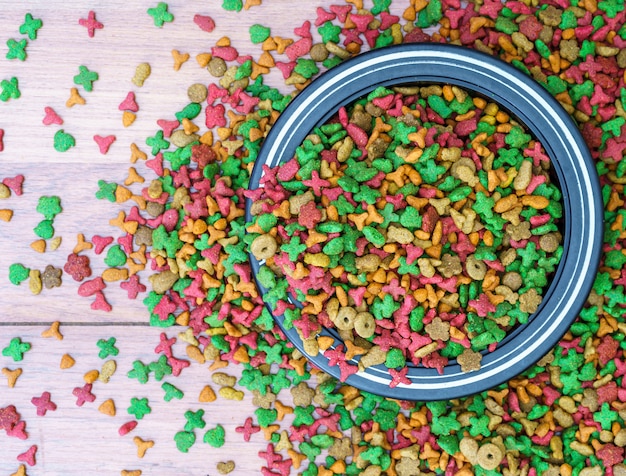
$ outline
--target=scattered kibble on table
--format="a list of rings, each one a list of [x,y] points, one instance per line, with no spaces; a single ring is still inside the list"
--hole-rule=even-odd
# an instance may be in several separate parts
[[[96,405],[102,415],[116,416],[115,400],[96,398],[109,380],[123,379],[137,391],[116,431],[122,440],[156,416],[140,389],[149,381],[159,382],[166,405],[188,403],[190,407],[173,418],[173,441],[151,441],[149,435],[133,436],[139,459],[154,445],[167,445],[188,454],[196,444],[217,457],[228,444],[263,443],[258,459],[262,474],[328,475],[497,474],[626,475],[625,313],[626,309],[625,105],[626,12],[621,1],[500,2],[410,1],[399,10],[392,0],[342,1],[310,11],[309,21],[293,26],[293,34],[278,36],[273,25],[251,20],[242,36],[254,47],[244,56],[212,11],[185,18],[163,1],[136,15],[157,35],[167,22],[181,21],[221,38],[199,50],[187,45],[206,72],[206,78],[180,90],[181,110],[164,112],[151,135],[130,146],[133,171],[126,181],[104,176],[93,185],[95,198],[112,206],[110,237],[85,230],[81,241],[61,266],[34,261],[53,249],[55,215],[61,212],[62,192],[51,190],[36,206],[42,218],[32,231],[40,254],[15,257],[4,275],[16,286],[27,281],[33,294],[62,285],[64,271],[95,310],[113,311],[104,293],[119,285],[131,299],[143,299],[151,325],[163,328],[152,359],[132,359],[132,365],[116,373],[117,337],[103,334],[92,351],[90,370],[66,390],[78,407]],[[489,391],[452,401],[400,402],[357,390],[317,370],[286,339],[263,304],[268,303],[303,334],[312,354],[329,343],[315,337],[321,325],[338,328],[345,344],[333,357],[346,375],[360,369],[346,367],[346,360],[358,357],[363,365],[380,363],[397,372],[409,362],[441,368],[453,357],[469,372],[480,365],[479,351],[488,351],[535,310],[561,254],[560,190],[550,179],[545,151],[505,110],[464,90],[444,85],[378,89],[312,132],[291,161],[265,173],[265,191],[247,191],[250,173],[265,136],[292,98],[320,73],[365,50],[404,42],[452,42],[496,55],[540,82],[575,120],[589,146],[602,186],[605,225],[603,259],[587,304],[559,344],[523,374]],[[41,463],[18,401],[0,408],[0,427],[10,437],[29,440],[14,457],[17,474]],[[32,12],[4,38],[6,63],[32,62],[43,24]],[[4,334],[0,344],[9,397],[29,367],[32,342]],[[93,91],[97,64],[75,66],[66,108],[88,104],[81,94]],[[252,415],[239,414],[232,436],[212,412],[216,399],[235,408],[248,395],[257,408]],[[16,216],[3,211],[3,228],[18,222],[23,175],[1,179],[0,199],[6,199]],[[179,69],[190,56],[172,48],[169,64],[138,63],[128,84],[142,88],[155,68]],[[155,100],[136,91],[111,102],[111,112],[122,111],[122,127],[133,125],[140,104]],[[210,369],[194,404],[186,400],[185,368],[202,364]],[[252,6],[263,8],[261,0],[220,0],[224,16],[240,20]],[[0,78],[0,102],[20,99],[20,78],[9,72]],[[46,419],[58,395],[42,389],[26,402]],[[60,153],[79,147],[72,133],[57,128],[50,146]],[[267,263],[258,277],[269,291],[261,296],[250,271],[248,250]],[[103,26],[92,11],[79,20],[90,38]],[[0,150],[4,161],[12,136],[9,123],[1,123]],[[64,121],[51,106],[44,106],[44,126],[61,126]],[[106,154],[115,137],[111,131],[93,138],[102,154]],[[245,223],[245,198],[256,201],[254,223]],[[288,287],[305,306],[302,311],[284,303]],[[66,352],[59,363],[66,377],[77,362]],[[220,474],[237,473],[234,461],[222,461],[215,466]],[[57,322],[41,336],[62,339]],[[274,88],[264,78],[271,73],[285,82]],[[92,277],[98,263],[107,269]],[[141,475],[141,469],[120,472]]]

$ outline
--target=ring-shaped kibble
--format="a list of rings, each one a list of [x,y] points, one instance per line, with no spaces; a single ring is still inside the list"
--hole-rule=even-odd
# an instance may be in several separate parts
[[[347,331],[353,329],[355,325],[355,320],[357,315],[357,311],[352,307],[346,306],[339,309],[336,319],[333,321],[336,327],[340,330]]]
[[[504,457],[504,452],[495,444],[491,443],[487,443],[482,445],[478,451],[476,457],[477,463],[484,469],[489,471],[498,468]]]
[[[275,239],[270,235],[266,234],[262,234],[255,238],[253,242],[251,243],[250,248],[251,253],[255,256],[256,259],[261,260],[266,259],[274,255],[277,249],[277,244]]]
[[[457,46],[437,44],[405,44],[371,51],[348,60],[324,74],[301,92],[284,111],[268,135],[252,172],[249,188],[254,190],[258,188],[266,166],[271,168],[292,158],[299,146],[314,127],[322,125],[341,107],[381,86],[415,83],[451,84],[479,94],[502,106],[524,124],[544,147],[549,157],[563,196],[563,254],[541,304],[531,316],[527,323],[517,328],[501,342],[495,350],[484,355],[479,369],[472,372],[463,372],[460,365],[449,364],[442,375],[434,369],[409,366],[403,381],[390,387],[393,378],[389,369],[381,365],[375,365],[347,377],[347,383],[363,390],[394,398],[412,400],[435,400],[455,398],[476,393],[495,386],[515,376],[536,362],[557,343],[580,311],[592,286],[599,263],[603,233],[602,218],[602,202],[598,178],[586,145],[574,122],[553,97],[541,86],[519,70],[489,55]],[[336,377],[340,377],[340,366],[330,364],[329,359],[322,352],[308,357],[316,366]],[[303,352],[302,340],[295,328],[287,329],[283,326],[284,316],[273,315],[292,343]],[[323,329],[321,334],[335,338],[334,347],[342,344],[336,334]],[[250,256],[255,277],[262,263]],[[250,207],[252,202],[249,198],[246,204],[246,220],[251,221]],[[262,293],[268,290],[256,280]]]
[[[355,318],[354,324],[354,328],[357,334],[361,337],[366,339],[370,337],[374,334],[375,330],[375,320],[372,314],[366,311],[362,311],[357,314]]]

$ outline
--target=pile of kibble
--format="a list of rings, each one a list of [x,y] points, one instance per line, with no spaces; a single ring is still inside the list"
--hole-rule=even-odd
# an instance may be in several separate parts
[[[541,295],[562,252],[558,222],[563,213],[559,189],[550,181],[549,161],[540,144],[498,106],[457,87],[433,85],[391,88],[379,87],[347,110],[342,107],[337,116],[311,133],[290,161],[265,171],[261,188],[247,195],[257,195],[250,211],[255,217],[246,230],[252,235],[250,249],[256,260],[265,260],[257,275],[266,291],[263,298],[274,312],[285,314],[284,328],[296,328],[309,355],[316,356],[321,348],[341,370],[341,380],[369,366],[383,363],[390,369],[404,369],[407,362],[436,368],[442,373],[450,358],[456,358],[465,372],[480,368],[481,350],[491,350],[519,323],[524,324],[541,303]],[[343,341],[352,343],[351,355],[360,355],[358,365],[346,364],[345,352],[328,349],[329,337],[318,337],[322,327],[335,328]],[[295,290],[298,300],[307,305],[299,309],[290,302],[287,290]]]
[[[237,428],[245,439],[262,428],[269,443],[263,457],[262,474],[475,475],[626,475],[626,363],[624,356],[626,325],[626,209],[624,202],[626,131],[626,11],[621,0],[496,1],[410,0],[401,17],[389,14],[390,0],[376,0],[365,9],[362,0],[352,0],[312,12],[311,20],[295,27],[293,38],[272,37],[270,26],[254,25],[249,34],[259,53],[243,61],[227,39],[220,40],[203,59],[208,83],[189,87],[189,105],[159,123],[161,128],[133,151],[132,161],[145,164],[146,183],[129,177],[125,184],[101,180],[97,197],[118,204],[135,200],[131,213],[119,215],[116,223],[123,233],[117,243],[98,236],[69,256],[65,271],[81,282],[79,294],[94,299],[96,309],[111,310],[105,298],[106,286],[117,281],[134,297],[143,292],[153,326],[184,328],[189,359],[217,367],[242,366],[240,380],[224,378],[220,397],[236,399],[253,392],[258,410]],[[363,51],[402,42],[443,42],[463,45],[500,57],[539,81],[575,119],[590,149],[601,181],[605,224],[603,261],[586,305],[558,345],[527,372],[496,388],[467,398],[433,402],[400,402],[357,390],[310,367],[305,356],[288,344],[263,303],[267,302],[310,339],[322,325],[335,326],[347,337],[343,360],[368,353],[377,337],[380,343],[369,364],[385,363],[391,369],[402,368],[408,360],[440,369],[468,348],[479,352],[497,343],[511,326],[524,322],[536,307],[560,256],[560,193],[550,181],[541,146],[499,106],[444,85],[410,91],[378,90],[340,118],[312,132],[291,162],[266,173],[266,196],[257,195],[255,222],[246,223],[244,211],[249,176],[266,134],[295,94],[322,72]],[[159,360],[147,366],[138,360],[128,376],[143,381],[181,375],[190,361],[172,356],[173,341],[164,333],[158,346]],[[420,335],[417,349],[389,342],[389,328],[373,326],[372,314],[390,318],[401,305],[393,296],[410,289],[415,305],[399,324]],[[502,151],[483,171],[459,152],[468,143],[487,149],[499,144]],[[251,273],[248,251],[270,261],[258,277],[271,290],[261,297]],[[173,443],[184,453],[195,443],[198,427],[191,417]],[[102,276],[92,277],[85,253],[93,246],[110,267]],[[284,303],[289,283],[318,319],[303,319],[304,313]],[[40,231],[49,235],[58,202],[49,198],[40,205],[47,224]],[[278,89],[264,85],[263,77],[276,67],[283,75],[286,87]],[[474,262],[460,279],[466,289],[453,297],[446,280],[463,274],[461,263]],[[221,426],[204,432],[204,441],[216,447],[225,443]],[[272,426],[287,413],[294,413],[291,429],[279,433]],[[29,278],[30,270],[16,263],[11,274],[16,284]],[[441,318],[460,306],[469,309],[467,321]],[[162,2],[152,13],[156,22],[173,21]],[[152,269],[147,290],[137,277],[139,265]],[[20,416],[0,420],[7,432],[16,431]],[[223,0],[226,10],[244,10],[242,0]],[[16,337],[5,355],[28,348]],[[452,126],[444,149],[438,141],[446,124]],[[198,27],[212,29],[210,18],[197,16]],[[285,389],[293,394],[293,406],[282,404]],[[149,73],[148,65],[140,65],[138,85]],[[78,389],[77,398],[89,398],[91,387]],[[411,287],[411,276],[424,278],[421,287]],[[169,383],[166,392],[174,399],[179,390]],[[0,198],[11,193],[7,185],[0,187]],[[475,369],[476,359],[468,358],[467,370]],[[412,207],[398,207],[393,200],[408,202]],[[397,160],[387,157],[390,142]]]

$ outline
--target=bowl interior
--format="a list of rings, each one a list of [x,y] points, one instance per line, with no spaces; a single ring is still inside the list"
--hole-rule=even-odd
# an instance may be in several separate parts
[[[537,361],[557,343],[581,309],[595,277],[602,240],[602,210],[598,180],[587,147],[568,114],[540,85],[521,72],[497,59],[475,51],[449,45],[412,45],[396,46],[370,52],[350,60],[322,75],[296,97],[281,116],[266,139],[251,176],[250,189],[258,188],[264,165],[271,167],[293,158],[296,148],[313,128],[325,123],[342,106],[350,103],[379,86],[420,83],[456,85],[497,103],[528,129],[542,144],[552,163],[552,178],[562,191],[564,208],[560,231],[563,237],[563,254],[539,307],[527,323],[511,330],[494,352],[485,353],[480,371],[462,373],[458,364],[450,362],[442,376],[435,370],[412,365],[407,374],[408,383],[393,385],[390,373],[385,366],[374,366],[347,378],[348,383],[364,390],[395,398],[418,400],[449,399],[478,392],[492,387],[516,375]],[[340,377],[339,367],[329,365],[328,359],[321,353],[316,356],[308,356],[314,365],[336,377]],[[285,334],[301,351],[304,346],[296,331],[283,329]],[[333,330],[324,329],[321,334],[333,337],[337,346],[341,344],[338,334]],[[256,276],[260,263],[251,255],[252,269]],[[251,219],[249,199],[246,207],[247,219]],[[282,328],[282,316],[273,316]]]

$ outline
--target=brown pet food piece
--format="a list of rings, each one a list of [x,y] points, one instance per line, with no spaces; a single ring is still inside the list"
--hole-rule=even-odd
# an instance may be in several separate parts
[[[46,289],[50,289],[55,287],[59,287],[62,283],[61,277],[63,272],[61,268],[57,268],[52,265],[47,265],[44,271],[41,275],[43,285]]]
[[[480,364],[482,357],[480,353],[472,351],[471,349],[465,349],[457,358],[457,360],[460,365],[463,372],[468,372],[480,369]]]
[[[219,462],[217,465],[217,469],[220,474],[228,474],[235,470],[235,462],[231,460],[228,461],[224,462]]]
[[[257,260],[261,260],[268,259],[274,256],[278,248],[276,240],[274,237],[268,234],[263,234],[256,237],[250,246],[250,250]]]
[[[232,387],[236,384],[237,378],[222,372],[217,372],[212,374],[212,378],[213,382],[220,386],[227,387]]]
[[[486,470],[493,470],[497,468],[500,464],[504,456],[502,450],[496,445],[492,443],[488,443],[481,446],[477,452],[476,459],[479,465]]]

